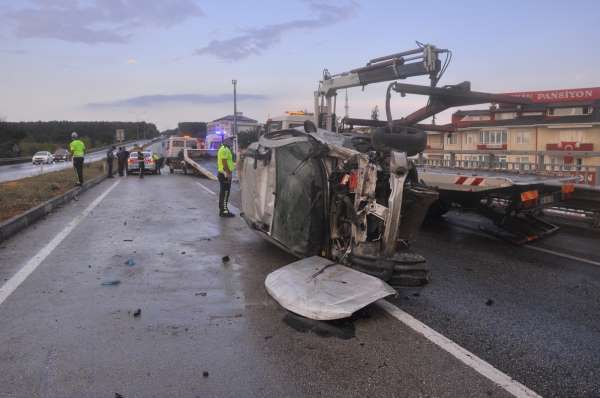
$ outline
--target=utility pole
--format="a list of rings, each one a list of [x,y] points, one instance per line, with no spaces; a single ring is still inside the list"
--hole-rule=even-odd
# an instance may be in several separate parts
[[[237,80],[233,78],[232,82],[233,86],[234,106],[234,117],[233,136],[237,138],[237,94],[236,90],[237,86]]]
[[[349,110],[348,97],[348,93],[346,88],[345,93],[345,117],[348,118],[349,116]]]

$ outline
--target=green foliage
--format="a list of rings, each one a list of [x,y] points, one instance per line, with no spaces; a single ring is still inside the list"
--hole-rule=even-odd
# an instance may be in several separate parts
[[[238,146],[240,149],[244,149],[248,147],[252,143],[258,141],[260,134],[260,127],[255,127],[255,128],[238,132],[237,137]]]
[[[193,137],[205,138],[207,133],[207,123],[201,122],[180,122],[178,125],[179,132],[183,135],[189,135]]]
[[[10,129],[7,123],[0,120],[0,157],[15,157],[19,154],[14,152],[14,146],[26,137],[26,133],[21,129]]]
[[[116,129],[125,129],[125,141],[141,138],[153,138],[159,135],[155,125],[151,123],[141,122],[74,121],[53,121],[45,122],[39,121],[37,122],[0,122],[0,157],[11,157],[15,155],[12,149],[16,142],[21,148],[21,156],[31,155],[38,150],[48,150],[52,151],[58,148],[68,148],[71,133],[76,131],[84,141],[89,149],[114,143]]]
[[[38,151],[48,151],[52,153],[59,147],[55,144],[45,142],[41,143],[29,142],[23,142],[19,144],[22,156],[32,155]]]

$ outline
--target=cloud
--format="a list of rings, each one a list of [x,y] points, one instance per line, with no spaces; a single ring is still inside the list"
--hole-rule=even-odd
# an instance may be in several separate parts
[[[127,64],[130,65],[136,64],[139,62],[136,59],[132,58],[131,58],[127,60]]]
[[[24,55],[28,53],[26,50],[14,49],[0,49],[0,53],[6,54],[19,55]]]
[[[9,26],[15,36],[24,39],[36,38],[51,39],[90,44],[105,43],[126,43],[131,37],[136,29],[147,27],[169,28],[189,18],[203,16],[203,12],[198,6],[195,0],[94,0],[90,1],[76,0],[33,0],[24,6],[14,7],[0,13],[0,23]]]
[[[313,17],[292,20],[276,24],[270,24],[262,27],[246,29],[243,34],[227,39],[210,41],[207,46],[196,50],[193,54],[200,55],[211,55],[226,61],[237,61],[255,55],[259,55],[279,42],[286,33],[295,30],[311,30],[329,26],[353,17],[358,9],[358,4],[354,1],[339,5],[326,4],[319,1],[305,0],[305,2],[313,13]]]
[[[159,94],[157,95],[151,95],[141,96],[106,102],[87,103],[85,107],[91,109],[99,109],[123,107],[145,107],[179,103],[192,104],[212,104],[233,102],[233,94],[218,94],[214,95],[196,94],[173,94],[171,95]],[[237,94],[237,101],[250,101],[248,100],[261,101],[266,100],[267,96],[256,94]]]

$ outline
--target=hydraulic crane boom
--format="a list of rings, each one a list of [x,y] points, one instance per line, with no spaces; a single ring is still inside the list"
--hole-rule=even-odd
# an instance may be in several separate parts
[[[449,126],[416,125],[420,122],[451,107],[488,103],[496,103],[520,105],[524,106],[532,102],[527,98],[471,91],[469,82],[464,82],[453,86],[435,87],[444,73],[451,59],[451,52],[446,49],[440,49],[427,43],[415,49],[373,59],[365,66],[332,76],[326,69],[315,93],[315,125],[336,132],[336,98],[338,90],[354,87],[361,87],[370,84],[397,80],[415,76],[429,76],[430,86],[415,85],[395,82],[389,84],[386,97],[386,122],[346,117],[345,121],[353,125],[388,127],[389,132],[393,132],[404,127],[411,126],[441,131],[449,131]],[[392,120],[390,101],[392,90],[404,95],[409,94],[428,95],[429,99],[427,105],[404,118]],[[440,61],[440,54],[446,54],[444,61]]]
[[[435,86],[450,61],[450,51],[445,49],[439,49],[432,45],[427,44],[415,49],[373,59],[365,66],[341,74],[331,75],[325,70],[318,89],[315,93],[315,125],[335,131],[335,111],[336,105],[335,101],[338,90],[347,88],[365,86],[369,84],[408,78],[408,77],[429,75],[431,82],[431,86]],[[438,57],[443,53],[447,54],[446,60],[442,63]]]

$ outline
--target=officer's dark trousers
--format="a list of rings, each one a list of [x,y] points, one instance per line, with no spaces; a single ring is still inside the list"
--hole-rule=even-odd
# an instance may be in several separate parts
[[[144,161],[139,161],[139,178],[144,178],[145,169],[145,165]]]
[[[111,177],[113,176],[113,160],[107,160],[108,166],[108,176]]]
[[[79,184],[83,184],[83,170],[84,158],[82,157],[73,157],[73,165],[76,172],[79,183]]]
[[[220,184],[219,203],[219,210],[221,213],[229,211],[227,205],[229,198],[231,186],[231,180],[222,173],[218,173],[218,180]]]
[[[119,159],[118,162],[118,172],[119,176],[123,176],[124,174],[124,169],[125,163],[123,159]]]

